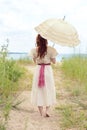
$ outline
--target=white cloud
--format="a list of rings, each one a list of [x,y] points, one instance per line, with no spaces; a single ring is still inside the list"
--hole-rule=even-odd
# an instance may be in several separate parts
[[[37,33],[35,32],[34,27],[36,26],[43,21],[49,18],[55,17],[56,18],[63,18],[64,15],[66,15],[66,19],[64,20],[68,21],[75,26],[78,31],[82,42],[84,42],[84,46],[86,46],[86,42],[87,40],[86,36],[87,32],[86,25],[87,27],[87,2],[84,0],[0,0],[0,39],[3,39],[3,42],[8,36],[10,39],[10,44],[9,46],[10,50],[20,50],[20,51],[24,49],[24,51],[27,51],[29,47],[30,48],[32,47],[35,42],[35,37]],[[64,49],[63,52],[67,50],[70,52],[69,49]],[[82,51],[84,50],[83,48]],[[31,45],[32,42],[32,46]],[[20,47],[21,45],[21,49]],[[1,38],[2,37],[4,38]],[[25,45],[27,46],[24,46]]]

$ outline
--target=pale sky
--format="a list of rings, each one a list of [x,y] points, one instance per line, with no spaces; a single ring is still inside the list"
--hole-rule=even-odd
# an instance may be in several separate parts
[[[37,33],[34,29],[34,28],[42,22],[50,18],[59,18],[59,19],[64,17],[65,14],[66,18],[65,20],[73,25],[76,29],[79,35],[79,38],[81,42],[79,46],[75,47],[75,52],[78,53],[87,53],[87,10],[87,1],[85,0],[0,0],[0,45],[1,45],[5,43],[6,45],[6,40],[8,37],[9,41],[9,48],[8,46],[9,51],[20,52],[28,52],[32,49],[31,48],[35,47],[35,40]],[[59,53],[73,53],[74,49],[69,47],[65,47],[55,44],[54,48],[55,47]],[[54,44],[49,41],[49,45],[53,45]]]

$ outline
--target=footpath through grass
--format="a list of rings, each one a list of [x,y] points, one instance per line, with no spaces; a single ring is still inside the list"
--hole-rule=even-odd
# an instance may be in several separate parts
[[[85,58],[78,57],[74,57],[63,61],[61,65],[57,64],[52,66],[53,68],[54,75],[57,92],[58,104],[60,100],[61,102],[55,109],[58,114],[58,119],[59,117],[58,124],[60,123],[61,129],[64,130],[87,130],[87,59]],[[9,116],[10,110],[18,104],[22,103],[20,102],[22,101],[15,103],[17,104],[13,104],[14,98],[16,98],[15,95],[16,94],[20,91],[26,90],[30,90],[32,85],[32,80],[33,74],[29,71],[26,70],[26,65],[32,65],[32,61],[31,61],[27,59],[16,61],[11,60],[7,60],[7,49],[6,51],[3,47],[0,54],[0,116],[1,114],[0,121],[0,130],[6,130],[6,127]],[[58,92],[62,90],[62,94]],[[65,102],[62,101],[65,100]],[[60,114],[60,118],[59,116]]]

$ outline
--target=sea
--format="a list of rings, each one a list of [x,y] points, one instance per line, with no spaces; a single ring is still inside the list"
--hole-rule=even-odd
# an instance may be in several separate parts
[[[9,60],[10,59],[17,60],[27,58],[27,59],[31,59],[31,58],[28,53],[24,52],[9,52],[7,56]],[[85,57],[87,58],[87,54],[58,54],[58,56],[56,58],[57,61],[60,62],[64,59],[68,59],[74,56],[78,56]]]

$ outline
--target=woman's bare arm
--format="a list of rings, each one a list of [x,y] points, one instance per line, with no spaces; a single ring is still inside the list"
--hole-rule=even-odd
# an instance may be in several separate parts
[[[36,58],[33,58],[34,63],[36,63]]]

